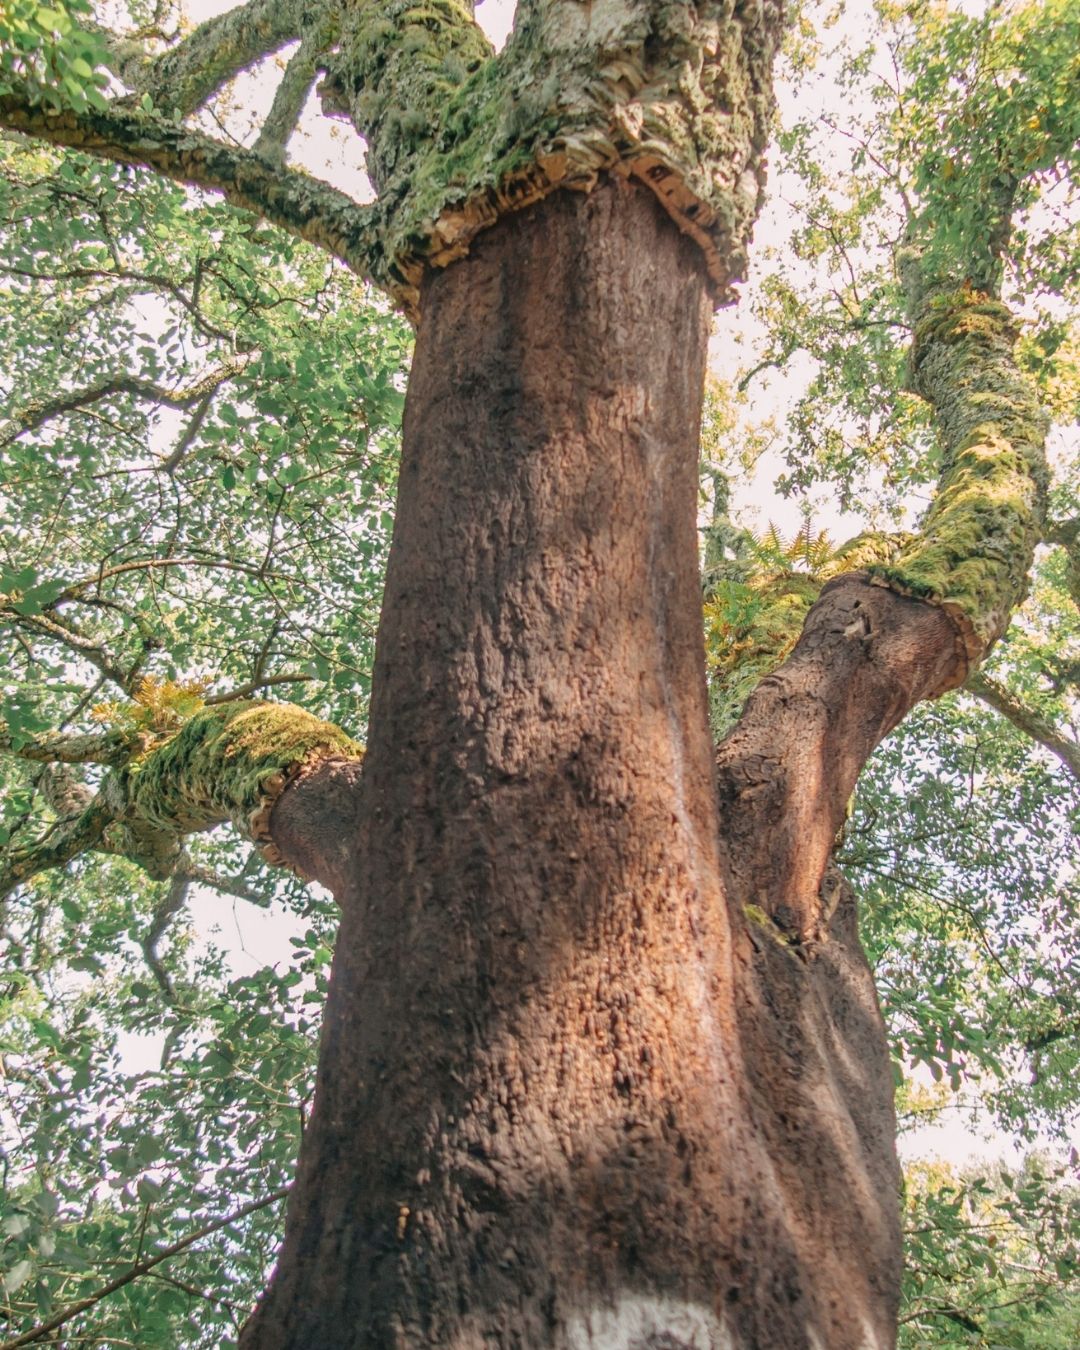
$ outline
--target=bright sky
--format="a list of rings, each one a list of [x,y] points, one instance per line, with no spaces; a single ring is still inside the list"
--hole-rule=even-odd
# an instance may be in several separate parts
[[[238,974],[289,959],[288,939],[305,926],[279,910],[261,911],[243,902],[226,900],[205,891],[193,894],[190,908],[194,931],[213,935],[229,953]],[[325,119],[313,94],[290,152],[304,167],[361,200],[371,195],[363,173],[363,143],[342,123]],[[1022,1154],[1007,1136],[981,1131],[972,1122],[970,1104],[958,1099],[954,1109],[945,1112],[939,1124],[908,1132],[900,1141],[900,1154],[907,1159],[935,1157],[960,1167],[971,1159],[983,1162],[998,1158],[1015,1165]],[[798,503],[778,497],[772,490],[772,477],[782,469],[777,457],[766,455],[752,481],[739,487],[734,505],[761,525],[773,520],[783,532],[794,533],[802,519]],[[733,364],[747,363],[754,323],[745,308],[733,307],[718,316],[713,358],[718,365],[726,353],[729,375]],[[513,21],[514,0],[483,0],[476,10],[477,19],[496,47],[502,47]],[[774,190],[755,231],[755,248],[786,239],[790,210]],[[272,97],[273,83],[265,71],[238,80],[236,107],[263,113]],[[798,392],[797,375],[754,386],[757,395],[780,420]],[[814,524],[837,540],[857,533],[862,523],[823,504],[815,507]],[[185,12],[192,25],[232,7],[228,0],[186,0]],[[148,1039],[141,1047],[132,1042],[128,1052],[133,1067],[155,1067],[159,1048]],[[228,123],[231,133],[242,138],[255,126],[239,113]],[[220,134],[220,128],[208,124],[210,134]]]

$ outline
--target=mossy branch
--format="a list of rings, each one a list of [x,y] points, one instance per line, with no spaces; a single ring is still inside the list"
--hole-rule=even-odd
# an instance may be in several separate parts
[[[254,152],[224,143],[156,114],[113,104],[104,110],[52,112],[19,93],[0,94],[0,127],[122,163],[148,166],[165,176],[199,188],[222,193],[226,199],[332,254],[361,276],[371,275],[375,259],[381,257],[381,246],[371,209],[360,206],[345,194],[300,171],[282,169]]]
[[[268,821],[271,808],[289,780],[316,759],[331,756],[358,759],[363,751],[342,730],[293,705],[251,700],[202,709],[180,731],[125,767],[121,775],[126,818],[147,828],[184,836],[229,821],[246,837],[257,843],[269,843]]]
[[[288,141],[295,130],[307,99],[316,78],[319,62],[325,50],[325,42],[318,36],[306,35],[297,51],[288,62],[268,113],[253,147],[253,151],[277,166],[285,166]]]
[[[99,30],[111,55],[110,65],[129,87],[140,93],[148,93],[157,105],[185,116],[201,107],[228,81],[299,36],[303,6],[296,0],[251,0],[199,24],[187,37],[157,55],[149,54],[140,44],[119,38],[105,30]]]
[[[999,301],[966,285],[951,288],[928,285],[918,251],[910,248],[902,258],[901,267],[914,327],[911,367],[911,387],[930,403],[944,460],[938,488],[917,540],[892,563],[871,568],[878,580],[896,590],[941,606],[955,622],[966,652],[965,666],[957,671],[955,683],[960,684],[1004,631],[1024,594],[1035,546],[1041,536],[1048,474],[1045,457],[1047,419],[1029,382],[1021,374],[1013,357],[1017,328],[1009,309]]]
[[[863,573],[873,565],[887,564],[899,555],[909,536],[866,533],[859,535],[833,550],[812,570],[759,571],[740,581],[720,581],[705,602],[706,649],[709,675],[711,720],[716,738],[724,737],[737,722],[747,699],[761,680],[779,668],[796,645],[810,611],[826,582],[845,573]]]
[[[0,733],[0,753],[42,764],[116,764],[125,760],[129,752],[123,737],[111,733],[77,735],[42,733],[17,740],[9,734]]]
[[[729,296],[729,282],[743,274],[746,241],[758,207],[764,176],[762,156],[772,112],[770,61],[781,31],[779,3],[754,3],[644,6],[622,0],[597,8],[565,0],[522,0],[509,44],[496,57],[467,7],[456,0],[359,0],[347,10],[340,43],[321,88],[327,111],[347,114],[369,146],[368,166],[378,194],[384,253],[375,273],[407,312],[415,314],[424,267],[446,265],[467,252],[473,238],[500,218],[565,187],[589,191],[606,171],[636,178],[656,195],[677,223],[700,245],[719,296]]]
[[[33,845],[9,851],[0,876],[0,897],[38,873],[65,865],[90,849],[123,855],[142,866],[153,879],[165,880],[184,867],[183,841],[188,835],[230,822],[275,865],[290,865],[273,841],[269,820],[275,803],[289,784],[326,759],[358,762],[363,750],[341,730],[292,705],[261,701],[238,701],[223,705],[205,706],[170,734],[127,737],[127,760],[106,773],[93,800],[77,818],[57,825]]]
[[[59,823],[31,845],[7,849],[0,860],[0,903],[16,888],[44,871],[62,867],[98,846],[108,827],[116,820],[112,804],[99,793],[92,800],[85,810],[72,820]]]

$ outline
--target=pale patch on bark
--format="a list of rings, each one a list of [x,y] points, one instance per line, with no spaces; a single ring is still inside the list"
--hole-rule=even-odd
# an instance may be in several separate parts
[[[666,1296],[628,1293],[619,1296],[614,1305],[598,1306],[576,1315],[567,1323],[567,1350],[736,1350],[734,1341],[711,1309],[703,1305]]]
[[[862,1324],[863,1338],[859,1344],[858,1350],[892,1350],[894,1343],[891,1339],[887,1341],[879,1336],[866,1316],[860,1319]],[[825,1341],[814,1329],[810,1328],[807,1332],[807,1342],[808,1350],[831,1350]]]

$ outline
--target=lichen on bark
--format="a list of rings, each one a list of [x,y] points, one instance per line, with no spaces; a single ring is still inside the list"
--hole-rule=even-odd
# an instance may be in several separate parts
[[[966,653],[966,668],[957,670],[958,685],[1004,631],[1025,590],[1027,576],[1044,517],[1047,474],[1045,456],[1046,418],[1033,391],[1016,366],[1013,351],[1018,329],[1007,305],[967,286],[923,290],[916,259],[901,262],[913,303],[914,337],[911,355],[912,387],[931,404],[943,460],[937,491],[917,540],[892,563],[872,565],[870,572],[883,584],[943,607],[957,625]]]
[[[427,264],[444,265],[465,253],[476,234],[503,215],[565,187],[589,190],[605,170],[639,178],[654,191],[675,221],[701,245],[719,296],[743,273],[746,246],[765,177],[762,158],[772,106],[770,64],[779,31],[775,1],[691,5],[630,0],[585,4],[577,0],[522,0],[510,42],[496,57],[466,8],[452,0],[392,0],[389,6],[361,0],[346,11],[339,54],[322,89],[327,108],[348,114],[369,145],[369,167],[377,189],[383,255],[373,259],[373,274],[414,314],[420,275]]]
[[[332,756],[359,759],[363,750],[341,730],[294,705],[260,701],[244,701],[201,709],[176,733],[118,771],[110,791],[118,803],[118,824],[112,828],[115,843],[129,845],[121,850],[132,854],[152,872],[168,874],[169,862],[184,836],[228,822],[270,854],[271,861],[281,861],[274,853],[269,830],[270,811],[287,784],[313,762]]]

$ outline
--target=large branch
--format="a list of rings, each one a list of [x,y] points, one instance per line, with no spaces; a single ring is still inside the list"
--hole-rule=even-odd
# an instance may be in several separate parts
[[[717,749],[718,788],[731,876],[731,893],[760,909],[788,933],[804,942],[819,937],[829,908],[821,892],[826,866],[859,774],[873,749],[917,702],[950,687],[963,660],[956,627],[944,610],[875,585],[866,571],[843,574],[827,584],[810,610],[796,646],[781,666],[758,683],[733,731]]]
[[[155,104],[167,111],[187,115],[208,101],[227,81],[299,36],[303,5],[296,0],[251,0],[203,22],[186,38],[157,56],[146,55],[139,44],[111,38],[107,32],[101,32],[113,57],[109,64],[131,89],[150,95]]]
[[[1046,418],[1012,358],[1016,331],[1006,306],[969,288],[925,287],[916,256],[907,257],[905,271],[915,337],[912,354],[913,386],[930,402],[943,460],[938,489],[920,534],[902,541],[892,557],[850,557],[862,570],[839,576],[820,591],[790,657],[782,659],[802,606],[810,606],[814,587],[804,588],[784,625],[773,625],[774,645],[760,644],[763,669],[775,660],[783,663],[758,683],[737,725],[718,750],[719,791],[730,845],[733,891],[804,940],[819,935],[824,908],[820,890],[829,855],[859,773],[877,744],[917,702],[961,685],[1005,628],[1022,595],[1042,525],[1046,477],[1044,449]],[[770,838],[767,852],[757,841]]]
[[[880,580],[904,593],[919,596],[947,610],[961,632],[967,655],[967,669],[956,672],[959,685],[1004,631],[1025,593],[1035,547],[1042,533],[1048,472],[1044,453],[1048,421],[1028,380],[1020,373],[1013,356],[1018,327],[1003,303],[966,285],[951,287],[927,283],[918,251],[911,249],[900,260],[914,333],[910,362],[912,387],[930,404],[943,462],[937,490],[918,539],[892,564],[871,569]]]
[[[343,877],[362,750],[339,729],[292,705],[258,701],[238,701],[202,708],[172,735],[133,732],[127,739],[128,759],[106,774],[95,797],[79,818],[58,826],[32,845],[11,851],[0,874],[0,897],[40,872],[62,866],[91,849],[127,856],[156,880],[167,879],[184,866],[186,836],[229,822],[269,860],[337,889]]]
[[[778,0],[704,0],[698,5],[580,4],[573,0],[521,0],[509,44],[497,56],[461,0],[356,0],[345,8],[341,37],[321,89],[326,109],[347,114],[368,145],[368,169],[378,194],[385,248],[379,277],[407,311],[415,311],[422,272],[464,256],[476,236],[500,218],[565,188],[590,191],[608,171],[640,180],[701,248],[719,295],[744,271],[746,240],[759,204],[771,110],[771,59],[779,31]]]
[[[226,199],[334,255],[360,275],[370,275],[381,252],[371,211],[325,183],[299,171],[277,168],[260,155],[222,142],[157,115],[113,105],[103,111],[51,112],[13,92],[0,95],[0,127],[123,163],[148,166],[167,177],[201,189],[222,193]]]

